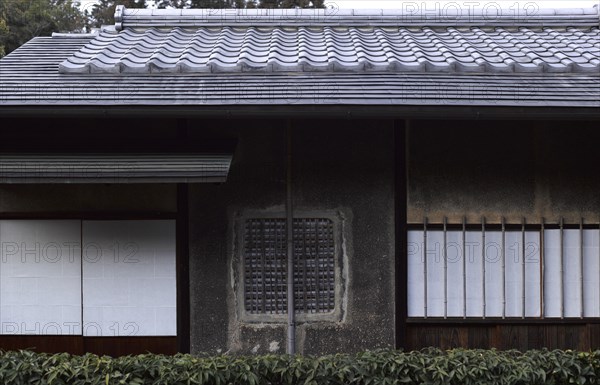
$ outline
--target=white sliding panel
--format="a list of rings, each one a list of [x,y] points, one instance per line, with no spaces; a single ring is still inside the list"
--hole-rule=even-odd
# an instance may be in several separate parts
[[[444,271],[443,246],[444,244],[443,231],[436,230],[427,232],[426,249],[427,277],[427,306],[428,316],[437,317],[444,317],[444,295],[445,291],[444,280]]]
[[[424,317],[424,296],[425,290],[424,285],[426,281],[424,279],[424,249],[423,251],[424,233],[421,229],[415,231],[408,231],[408,248],[407,253],[408,263],[407,272],[408,276],[407,279],[408,283],[407,292],[407,311],[409,317]]]
[[[584,314],[585,317],[600,317],[600,269],[599,230],[583,230],[584,264]]]
[[[518,231],[505,231],[505,262],[506,266],[505,273],[505,282],[506,304],[505,315],[508,317],[521,317],[523,312],[522,306],[523,302],[522,298],[523,292],[523,271],[522,232]]]
[[[176,336],[176,277],[175,220],[128,220],[126,221],[83,221],[83,306],[84,336]]]
[[[525,317],[541,317],[541,236],[539,231],[525,231],[525,254],[524,258],[525,266],[525,291],[526,295],[525,308]]]
[[[581,265],[580,245],[581,239],[580,234],[580,230],[574,229],[564,230],[563,257],[564,313],[564,317],[580,317],[581,313],[581,290],[582,286]]]
[[[503,249],[502,236],[502,232],[498,231],[486,231],[485,248],[485,303],[485,317],[501,317],[503,310],[502,297],[503,299],[503,285],[502,256]]]
[[[546,317],[561,317],[562,301],[562,288],[563,284],[562,280],[561,253],[561,231],[557,229],[544,230],[544,308]]]
[[[523,317],[523,309],[524,307],[526,317],[540,317],[540,233],[537,231],[508,231],[505,233],[506,281],[505,287],[506,293],[506,317]],[[523,244],[523,234],[525,237],[525,244]]]
[[[481,232],[473,231],[467,231],[465,235],[465,246],[466,284],[466,297],[467,301],[466,308],[468,317],[479,317],[483,316],[483,274],[482,237]]]
[[[448,317],[462,317],[464,310],[463,263],[463,252],[464,248],[462,244],[462,231],[447,231],[446,240],[447,277],[447,292],[448,296],[447,313]]]
[[[60,220],[1,220],[0,227],[1,261],[0,266],[0,318],[2,334],[35,335],[74,335],[81,334],[81,264],[80,221]]]

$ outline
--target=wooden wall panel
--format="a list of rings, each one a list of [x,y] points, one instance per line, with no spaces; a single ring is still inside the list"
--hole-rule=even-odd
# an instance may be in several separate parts
[[[497,345],[495,347],[503,350],[514,349],[523,351],[529,349],[529,336],[530,327],[525,325],[497,325],[494,331],[497,336],[495,340]]]
[[[171,355],[177,353],[177,337],[84,337],[84,348],[86,352],[102,355],[117,356],[141,354],[148,353],[166,354]]]
[[[25,349],[38,352],[55,353],[65,352],[79,355],[84,353],[83,340],[81,336],[67,336],[59,335],[55,336],[21,335],[0,335],[0,349],[7,351],[10,350],[20,350]]]
[[[448,349],[460,347],[477,348],[485,348],[490,346],[492,332],[493,326],[461,326],[455,325],[451,326],[427,325],[407,325],[407,341],[409,350],[419,349],[430,346]]]
[[[588,331],[590,338],[590,345],[591,350],[600,349],[600,324],[589,324],[588,327]]]
[[[7,351],[24,349],[31,350],[38,352],[55,353],[65,352],[80,355],[87,352],[100,355],[121,356],[125,355],[146,353],[173,354],[177,353],[177,337],[93,337],[71,336],[45,336],[23,335],[2,335],[0,338],[0,349]]]
[[[545,323],[538,323],[528,324],[524,323],[480,324],[447,324],[426,322],[428,323],[408,323],[407,328],[407,345],[404,350],[416,350],[431,346],[446,349],[461,347],[466,348],[495,348],[503,350],[515,349],[520,350],[537,349],[545,347],[549,349],[574,349],[584,351],[592,349],[600,349],[600,324],[559,323],[555,324]]]
[[[464,328],[467,330],[468,340],[467,345],[460,345],[463,346],[467,346],[474,349],[483,349],[493,345],[493,327],[487,326],[474,325]]]

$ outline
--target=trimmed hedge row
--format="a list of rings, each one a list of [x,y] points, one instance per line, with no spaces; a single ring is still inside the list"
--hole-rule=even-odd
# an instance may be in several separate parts
[[[331,384],[452,384],[460,385],[557,384],[600,384],[600,351],[590,352],[534,350],[521,353],[516,351],[470,350],[457,349],[446,351],[435,349],[426,349],[421,351],[406,353],[390,350],[369,351],[354,355],[340,354],[320,357],[275,355],[244,357],[227,356],[205,357],[186,355],[165,356],[151,354],[113,358],[88,354],[82,356],[40,354],[28,351],[10,352],[0,352],[0,384],[82,385],[145,384],[162,385],[197,384],[271,385],[298,384],[312,385]]]

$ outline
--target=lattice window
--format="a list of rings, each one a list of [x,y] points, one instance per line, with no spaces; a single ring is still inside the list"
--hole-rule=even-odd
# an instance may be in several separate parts
[[[244,302],[246,311],[252,314],[285,314],[287,307],[287,239],[286,220],[282,218],[259,218],[246,220],[244,232]],[[323,313],[332,312],[335,308],[335,256],[334,225],[330,219],[316,218],[293,220],[294,256],[294,291],[296,312],[305,313]]]

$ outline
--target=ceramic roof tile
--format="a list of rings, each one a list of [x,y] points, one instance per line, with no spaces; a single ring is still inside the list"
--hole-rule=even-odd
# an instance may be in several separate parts
[[[541,72],[575,72],[600,71],[600,29],[594,28],[582,31],[571,27],[561,32],[547,28],[535,30],[524,28],[511,32],[500,27],[488,32],[474,26],[467,33],[450,27],[438,31],[425,26],[415,33],[403,27],[360,30],[355,27],[339,28],[324,27],[316,29],[301,27],[293,30],[244,28],[202,28],[187,30],[177,27],[170,29],[153,28],[142,30],[128,29],[122,32],[105,31],[60,65],[60,71],[64,73],[115,72],[138,72],[140,65],[146,62],[145,69],[163,72],[231,72],[253,70],[268,71],[364,71],[368,70],[387,71],[435,71],[456,72],[465,71],[496,72],[528,71]],[[557,40],[564,42],[562,47],[552,43]]]
[[[530,15],[517,15],[495,9],[477,14],[456,11],[411,13],[399,10],[131,10],[118,7],[115,28],[104,31],[60,65],[60,73],[139,73],[143,72],[186,73],[261,71],[265,72],[346,71],[493,72],[599,72],[600,34],[597,9],[542,10]]]

